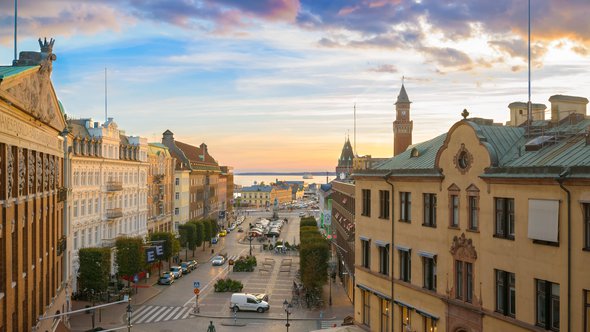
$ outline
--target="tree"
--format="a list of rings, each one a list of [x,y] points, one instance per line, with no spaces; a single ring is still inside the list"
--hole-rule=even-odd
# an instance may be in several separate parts
[[[315,218],[302,218],[300,226],[300,268],[301,280],[306,289],[311,293],[317,294],[321,294],[321,288],[327,281],[328,262],[330,257],[330,247],[329,243],[321,234],[318,230],[315,222]]]
[[[78,253],[79,259],[79,267],[78,274],[79,289],[85,289],[92,290],[97,293],[106,292],[110,278],[111,252],[110,248],[81,248]]]
[[[205,236],[203,244],[203,252],[205,249],[205,241],[209,242],[209,245],[211,245],[212,232],[211,229],[211,224],[205,220],[202,221]]]
[[[130,278],[144,269],[145,265],[145,254],[143,248],[144,244],[142,237],[120,237],[116,239],[116,261],[119,276],[126,276]]]
[[[210,237],[214,237],[220,231],[216,220],[212,219],[210,219],[208,220],[211,226],[211,232]]]
[[[174,239],[175,241],[175,236],[173,233],[167,232],[157,232],[150,234],[150,238],[149,236],[150,241],[160,241],[164,240],[166,242],[162,242],[162,244],[164,248],[164,260],[168,261],[170,264],[170,260],[173,255],[173,251],[172,248]]]
[[[195,225],[195,247],[200,247],[203,243],[205,238],[204,229],[203,223],[199,221],[194,220],[189,223],[191,223]],[[193,248],[193,257],[194,255],[194,249],[196,248]]]

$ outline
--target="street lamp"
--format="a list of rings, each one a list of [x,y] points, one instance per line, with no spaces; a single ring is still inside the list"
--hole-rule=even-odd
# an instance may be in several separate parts
[[[286,327],[286,331],[288,332],[289,330],[290,325],[289,322],[289,316],[292,312],[293,308],[292,304],[290,303],[285,299],[283,303],[283,308],[287,315],[287,320],[285,325]]]
[[[252,242],[253,238],[251,234],[248,237],[250,248],[249,246],[249,251],[251,257],[252,255]]]
[[[132,312],[131,303],[131,297],[127,296],[126,295],[128,303],[127,308],[127,324],[128,332],[132,331],[131,330],[132,325],[131,324],[131,316]]]

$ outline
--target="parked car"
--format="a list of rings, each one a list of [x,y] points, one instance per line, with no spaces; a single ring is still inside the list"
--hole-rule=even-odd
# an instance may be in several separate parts
[[[239,225],[237,232],[241,233],[244,232],[243,228],[240,226]]]
[[[242,310],[245,311],[256,311],[260,313],[267,311],[271,308],[266,301],[258,300],[254,295],[245,293],[233,293],[230,300],[230,309],[238,311]]]
[[[227,231],[224,229],[223,229],[219,232],[219,236],[221,237],[225,237],[227,235]]]
[[[174,283],[174,277],[171,275],[173,274],[165,273],[159,278],[157,283],[160,285],[170,285]]]
[[[182,271],[183,274],[187,274],[191,272],[192,270],[188,262],[184,262],[180,264]]]
[[[258,300],[268,302],[269,298],[268,294],[262,293],[258,294],[251,294],[254,295]]]
[[[190,267],[191,270],[195,270],[197,268],[198,264],[196,260],[191,260],[187,262]]]
[[[170,270],[173,274],[175,279],[182,277],[182,268],[179,266],[172,266],[170,269]]]
[[[211,240],[211,244],[215,244],[218,243],[219,238],[216,236],[217,237],[213,237]]]
[[[212,265],[215,266],[219,266],[224,264],[225,262],[225,257],[221,256],[215,256],[212,260]]]

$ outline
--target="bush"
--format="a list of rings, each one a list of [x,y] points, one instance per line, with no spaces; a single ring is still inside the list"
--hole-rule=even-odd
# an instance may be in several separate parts
[[[244,257],[243,256],[234,262],[233,269],[234,272],[250,272],[254,271],[254,268],[257,264],[256,258],[254,256],[250,256]]]
[[[243,288],[243,284],[240,281],[227,278],[228,279],[220,279],[216,282],[214,286],[215,292],[241,292]]]

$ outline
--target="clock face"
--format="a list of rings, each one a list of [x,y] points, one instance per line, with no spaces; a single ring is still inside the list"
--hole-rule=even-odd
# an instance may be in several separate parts
[[[401,116],[404,117],[406,116],[406,111],[401,111]]]
[[[339,177],[340,177],[341,180],[345,179],[346,175],[344,172],[341,172]]]

